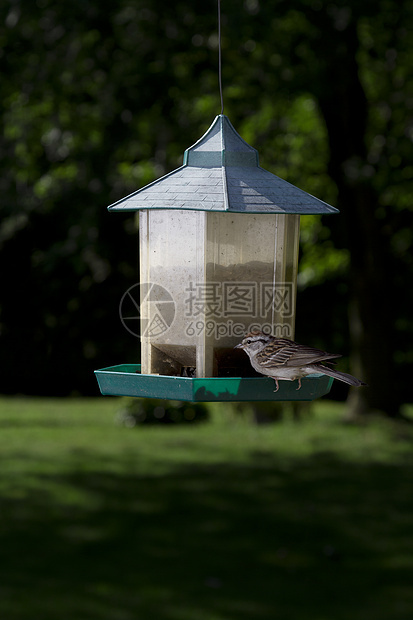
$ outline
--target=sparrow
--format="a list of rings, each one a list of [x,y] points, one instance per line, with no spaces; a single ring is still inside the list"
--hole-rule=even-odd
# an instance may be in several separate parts
[[[349,385],[359,387],[367,384],[349,374],[331,368],[322,362],[334,364],[334,359],[341,357],[341,354],[333,354],[295,342],[285,338],[278,338],[259,331],[248,333],[241,342],[233,348],[244,350],[248,354],[252,367],[261,374],[272,377],[275,381],[277,388],[275,392],[279,390],[279,380],[293,381],[298,379],[298,391],[301,387],[301,379],[309,374],[321,373],[339,380]]]

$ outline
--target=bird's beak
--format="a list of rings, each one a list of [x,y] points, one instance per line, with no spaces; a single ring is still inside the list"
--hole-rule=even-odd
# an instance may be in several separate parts
[[[241,343],[237,345],[233,348],[236,349],[243,349],[244,347],[243,343]]]

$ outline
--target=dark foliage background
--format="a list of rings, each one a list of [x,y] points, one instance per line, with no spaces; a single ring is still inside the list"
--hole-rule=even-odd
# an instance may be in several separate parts
[[[1,204],[0,241],[0,392],[63,395],[97,393],[93,369],[139,359],[139,344],[123,329],[118,317],[118,305],[123,292],[137,281],[137,237],[133,217],[108,215],[106,206],[181,164],[183,150],[197,140],[220,111],[217,75],[217,18],[215,1],[116,0],[104,5],[96,0],[48,1],[15,0],[3,3],[0,35],[1,98],[0,173]],[[409,74],[413,59],[412,0],[265,0],[226,0],[222,1],[224,110],[240,134],[259,151],[263,167],[342,209],[342,216],[323,220],[310,216],[303,219],[296,339],[351,355],[352,371],[366,378],[373,388],[353,403],[355,409],[381,409],[395,416],[401,403],[411,400],[409,388],[412,340],[411,310],[413,165],[412,138],[413,84]],[[334,395],[341,399],[347,392],[338,387]]]

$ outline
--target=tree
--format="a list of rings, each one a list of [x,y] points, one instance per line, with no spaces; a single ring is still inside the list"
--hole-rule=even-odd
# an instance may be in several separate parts
[[[377,3],[344,1],[337,3],[266,3],[263,22],[268,26],[263,39],[268,47],[262,58],[270,57],[269,41],[273,41],[270,32],[278,27],[281,34],[277,39],[277,44],[283,55],[282,66],[295,92],[306,91],[315,97],[325,123],[330,153],[328,171],[337,188],[337,205],[341,211],[341,230],[335,230],[335,244],[348,247],[350,256],[349,285],[349,322],[353,368],[355,373],[365,378],[370,385],[369,390],[353,390],[348,401],[352,415],[379,409],[392,416],[398,415],[403,396],[394,388],[396,375],[395,356],[397,349],[396,324],[401,308],[394,302],[400,295],[397,290],[395,274],[406,268],[406,258],[396,252],[391,240],[399,231],[400,219],[409,220],[408,214],[400,214],[406,207],[406,196],[399,198],[393,193],[390,200],[386,185],[391,177],[403,177],[403,170],[410,165],[408,116],[403,114],[412,104],[411,86],[408,82],[405,62],[412,53],[407,34],[412,20],[412,2],[402,2],[397,8],[390,2]],[[413,188],[402,181],[403,189],[411,197]],[[268,87],[271,92],[280,92],[279,82]],[[271,21],[271,9],[281,18]],[[267,79],[271,74],[268,67],[263,70]]]
[[[181,164],[183,150],[199,138],[220,108],[217,78],[216,2],[116,0],[103,10],[98,0],[63,2],[21,0],[11,4],[1,34],[4,52],[0,59],[3,78],[0,115],[3,129],[0,139],[2,204],[0,255],[4,268],[0,277],[2,391],[34,393],[96,393],[92,368],[138,358],[138,344],[123,333],[116,307],[124,291],[136,281],[136,235],[132,217],[108,216],[105,206]],[[341,209],[341,215],[325,222],[311,216],[304,222],[298,330],[303,342],[352,353],[352,371],[366,379],[372,388],[358,392],[353,410],[381,409],[393,416],[409,395],[404,383],[412,333],[408,307],[412,294],[404,282],[412,275],[411,242],[411,130],[406,112],[413,100],[408,74],[413,46],[407,34],[412,20],[412,0],[403,0],[395,7],[391,0],[336,0],[266,0],[228,0],[222,5],[224,109],[241,135],[260,151],[263,166]],[[346,305],[350,298],[350,320],[346,328]],[[347,328],[351,336],[351,348],[346,341]],[[383,297],[383,281],[390,293]]]

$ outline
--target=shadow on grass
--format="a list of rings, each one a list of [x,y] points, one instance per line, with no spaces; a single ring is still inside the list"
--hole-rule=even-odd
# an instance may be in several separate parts
[[[64,476],[43,476],[24,496],[1,502],[1,521],[0,616],[8,620],[129,620],[268,620],[278,618],[285,620],[407,620],[413,617],[412,570],[413,545],[411,530],[413,472],[400,466],[345,464],[326,452],[307,459],[278,462],[273,454],[257,453],[249,465],[182,465],[167,475],[131,476],[88,472]]]

